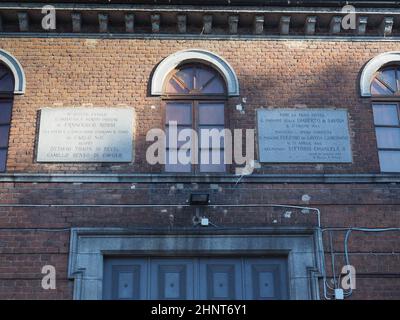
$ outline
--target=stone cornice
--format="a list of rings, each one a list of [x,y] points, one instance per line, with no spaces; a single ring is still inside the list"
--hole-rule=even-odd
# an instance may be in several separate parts
[[[355,29],[347,29],[341,28],[341,20],[345,16],[340,7],[290,7],[210,6],[135,5],[131,4],[100,4],[70,3],[54,4],[57,16],[57,30],[44,30],[41,26],[41,22],[44,15],[40,11],[45,3],[14,3],[8,2],[0,4],[0,36],[13,35],[13,36],[34,34],[39,36],[43,34],[50,37],[66,34],[71,36],[86,35],[150,36],[154,37],[170,35],[185,36],[225,36],[231,38],[249,36],[266,37],[270,36],[311,37],[319,36],[324,37],[340,38],[358,37],[362,38],[371,37],[378,39],[395,38],[400,37],[400,8],[357,8],[355,13],[356,21]]]
[[[99,4],[103,3],[110,4],[141,4],[164,5],[223,5],[228,7],[231,6],[246,6],[250,5],[257,6],[304,6],[343,6],[347,4],[367,7],[398,6],[400,5],[400,1],[396,0],[294,0],[290,1],[286,0],[47,0],[46,3],[76,3]],[[43,2],[43,0],[30,0],[30,2]]]

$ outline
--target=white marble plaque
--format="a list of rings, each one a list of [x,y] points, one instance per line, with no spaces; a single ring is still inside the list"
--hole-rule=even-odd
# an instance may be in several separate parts
[[[289,163],[347,163],[352,162],[352,158],[349,133],[347,110],[341,109],[286,109],[261,109],[257,110],[258,130],[258,141],[260,162]]]
[[[37,162],[131,162],[133,151],[133,133],[134,113],[133,109],[129,108],[87,107],[73,107],[69,108],[45,108],[41,109],[37,157]]]

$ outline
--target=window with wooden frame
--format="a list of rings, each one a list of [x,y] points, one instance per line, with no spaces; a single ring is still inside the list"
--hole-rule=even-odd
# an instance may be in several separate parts
[[[226,84],[219,72],[204,64],[187,64],[179,67],[170,73],[164,86],[164,92],[163,96],[165,112],[165,123],[167,136],[166,147],[166,157],[165,172],[199,173],[214,172],[226,172],[226,167],[224,160],[224,144],[223,129],[225,128],[226,112],[225,104],[227,97]],[[221,135],[217,144],[210,139],[207,147],[202,147],[201,134],[207,130],[213,130]],[[171,144],[172,129],[175,124],[177,133],[191,132],[184,129],[190,129],[197,133],[198,140],[190,135],[186,135],[186,140],[179,140]],[[175,160],[179,148],[191,141],[185,155],[192,160],[186,164]]]
[[[9,142],[9,137],[11,121],[12,107],[13,106],[14,78],[12,73],[6,65],[0,63],[0,172],[5,172],[6,168],[7,154]]]
[[[382,172],[400,172],[400,65],[395,65],[382,68],[376,74],[371,84],[371,91],[373,102],[372,104],[377,143],[379,155],[380,167]]]

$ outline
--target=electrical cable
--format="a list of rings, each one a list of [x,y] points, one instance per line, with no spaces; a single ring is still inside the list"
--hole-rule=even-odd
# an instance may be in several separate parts
[[[228,207],[233,208],[238,207],[243,207],[247,208],[252,207],[258,208],[269,207],[290,208],[299,209],[305,214],[311,211],[315,213],[317,217],[317,239],[318,243],[316,246],[318,249],[317,256],[319,257],[321,272],[323,276],[324,286],[324,294],[325,298],[331,300],[327,297],[326,282],[325,259],[323,246],[323,242],[321,228],[321,211],[317,208],[302,206],[276,204],[210,204],[202,206],[215,208],[220,207]],[[99,207],[118,208],[144,208],[167,207],[190,207],[190,204],[116,204],[118,205],[112,204],[35,204],[0,204],[0,208],[5,207],[14,207],[21,208],[19,207],[58,208],[95,208]]]
[[[333,228],[325,228],[321,230],[322,233],[328,231],[331,233],[331,231],[346,231],[346,233],[344,241],[344,245],[345,263],[350,266],[350,259],[348,249],[348,243],[350,235],[353,231],[368,232],[379,232],[396,231],[400,231],[400,227],[377,228],[372,228],[352,227],[337,227]],[[350,287],[349,291],[344,291],[344,297],[350,297],[353,292],[352,288]],[[326,280],[326,274],[324,280],[324,294],[327,286],[331,291],[332,289]],[[339,273],[338,282],[338,288],[341,281],[341,273]],[[349,273],[351,280],[351,269]],[[326,296],[324,296],[329,300],[332,300]]]
[[[350,261],[348,251],[348,242],[350,235],[352,231],[369,232],[379,232],[396,231],[400,231],[400,227],[395,227],[391,228],[349,228],[346,233],[345,238],[344,244],[345,260],[347,265],[350,266]],[[351,296],[353,291],[352,286],[350,286],[349,293],[348,291],[347,296]],[[352,279],[351,274],[351,270],[349,271],[350,279]]]
[[[329,233],[329,240],[330,244],[331,260],[331,265],[335,289],[338,288],[338,283],[336,281],[335,263],[335,260],[333,252],[333,245],[332,234],[330,230]]]

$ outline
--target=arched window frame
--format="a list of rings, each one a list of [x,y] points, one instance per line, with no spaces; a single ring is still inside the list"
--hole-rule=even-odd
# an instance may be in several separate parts
[[[217,70],[211,66],[202,63],[196,62],[185,62],[170,71],[168,75],[167,75],[163,84],[161,96],[163,100],[172,99],[189,99],[187,98],[198,100],[210,100],[208,99],[227,100],[228,98],[228,93],[225,80],[218,70]],[[223,92],[219,93],[201,93],[203,92],[195,93],[168,93],[167,88],[168,82],[173,78],[175,74],[182,70],[186,69],[189,68],[195,68],[207,70],[207,69],[216,74],[220,79],[223,86]]]
[[[12,73],[14,77],[14,89],[13,93],[16,95],[23,94],[25,93],[26,84],[26,80],[24,71],[21,65],[17,59],[7,51],[0,49],[0,63],[2,63],[7,66]]]
[[[19,62],[9,53],[0,49],[0,64],[2,72],[0,82],[0,173],[6,171],[6,165],[9,145],[12,114],[14,95],[23,94],[25,91],[25,74]],[[8,81],[5,89],[2,85],[1,80]]]
[[[226,103],[228,96],[227,85],[221,73],[210,65],[197,62],[189,62],[183,63],[170,71],[166,77],[162,87],[162,92],[163,122],[166,128],[167,133],[169,128],[168,119],[168,106],[186,106],[191,109],[191,124],[186,124],[180,126],[183,128],[190,128],[197,132],[200,138],[200,128],[221,129],[225,129],[228,125],[228,117]],[[197,71],[202,69],[214,74],[214,79],[219,80],[223,88],[223,92],[219,93],[204,93],[200,92],[179,94],[167,92],[167,85],[176,74],[183,70],[194,68],[194,77],[196,77]],[[205,165],[201,163],[200,158],[202,150],[199,143],[199,147],[195,152],[193,156],[199,160],[197,164],[190,163],[190,170],[188,171],[189,165],[185,166],[173,166],[165,165],[165,172],[184,173],[225,173],[228,167],[224,164],[219,165]],[[209,107],[213,105],[217,108],[223,108],[223,123],[218,120],[213,123],[200,123],[200,109],[204,107]],[[225,149],[222,147],[218,149],[208,149],[211,155],[213,151],[224,154]],[[167,158],[169,149],[167,144],[166,156]],[[181,171],[176,168],[186,168]]]
[[[225,59],[214,53],[206,50],[198,49],[190,49],[186,50],[182,50],[170,55],[160,62],[153,74],[151,84],[151,95],[160,96],[163,94],[163,87],[169,74],[179,66],[186,63],[195,62],[211,66],[221,74],[225,81],[227,88],[227,96],[231,97],[235,96],[239,96],[239,81],[233,68]]]
[[[380,55],[372,59],[365,67],[361,76],[361,82],[360,84],[362,96],[370,97],[371,99],[377,144],[378,154],[380,164],[381,172],[390,173],[400,173],[400,52],[388,52]],[[382,93],[376,93],[372,88],[374,84],[378,84],[383,88]],[[385,72],[386,79],[383,77]]]

